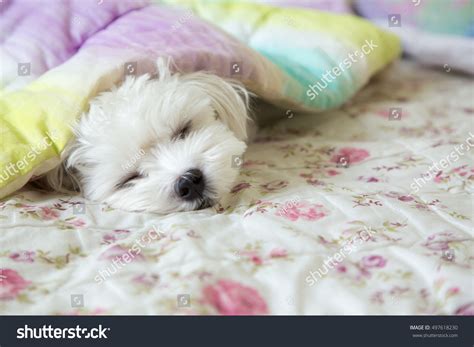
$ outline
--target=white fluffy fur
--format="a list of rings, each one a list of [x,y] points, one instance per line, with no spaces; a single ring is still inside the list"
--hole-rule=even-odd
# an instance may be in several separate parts
[[[82,116],[74,130],[76,137],[65,153],[63,168],[50,173],[47,177],[48,183],[58,190],[63,185],[64,173],[73,174],[86,198],[97,201],[104,201],[115,207],[135,211],[149,211],[163,213],[198,209],[204,202],[214,204],[229,190],[238,173],[238,168],[232,166],[232,157],[242,155],[246,148],[249,94],[240,84],[202,72],[187,74],[171,74],[168,64],[160,59],[157,64],[159,78],[154,79],[147,75],[127,78],[122,85],[100,95],[91,101],[88,113]],[[203,173],[206,186],[202,199],[190,202],[183,201],[174,193],[174,185],[179,176],[194,168],[200,169]],[[189,121],[190,127],[186,137],[180,139],[177,134]],[[138,172],[142,177],[133,180],[119,188],[126,178]]]

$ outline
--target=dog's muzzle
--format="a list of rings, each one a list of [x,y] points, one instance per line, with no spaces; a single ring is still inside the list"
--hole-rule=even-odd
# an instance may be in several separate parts
[[[202,172],[198,169],[191,169],[178,178],[175,184],[174,190],[178,197],[186,201],[193,201],[199,199],[203,200],[203,194],[205,186],[204,178]]]

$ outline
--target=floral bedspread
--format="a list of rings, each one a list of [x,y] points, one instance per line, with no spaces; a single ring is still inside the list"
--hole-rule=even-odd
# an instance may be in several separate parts
[[[280,122],[261,131],[245,155],[240,176],[228,197],[213,209],[164,216],[124,212],[74,196],[45,194],[30,187],[0,202],[0,314],[392,314],[474,314],[472,279],[473,252],[472,195],[474,188],[473,144],[474,82],[453,72],[428,70],[407,62],[400,62],[376,78],[349,104],[339,110],[319,115],[298,115],[289,110],[282,113]]]

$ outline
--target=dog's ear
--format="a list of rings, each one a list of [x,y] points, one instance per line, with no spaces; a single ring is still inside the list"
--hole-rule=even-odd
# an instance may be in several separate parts
[[[40,187],[64,193],[79,192],[83,193],[83,188],[81,185],[81,179],[87,171],[92,165],[88,159],[88,154],[94,153],[92,145],[81,136],[81,132],[85,129],[94,127],[94,123],[86,123],[86,127],[79,127],[77,120],[72,127],[74,137],[68,143],[61,154],[61,164],[41,177],[37,183]],[[82,120],[87,115],[83,114],[81,117]],[[91,105],[91,108],[97,106]],[[105,121],[105,118],[100,119]]]
[[[62,160],[60,164],[56,167],[45,174],[36,180],[31,182],[35,187],[46,190],[52,190],[58,192],[65,193],[80,192],[81,190],[80,184],[77,175],[78,174],[76,169],[68,164],[67,159],[68,154],[71,150],[69,145],[64,151],[62,155]]]
[[[76,169],[67,167],[65,162],[63,162],[58,166],[50,171],[44,176],[33,182],[37,186],[43,189],[51,190],[64,193],[79,192],[81,191],[81,189],[78,178],[76,176]]]
[[[247,130],[247,124],[250,120],[249,113],[249,106],[251,94],[238,81],[226,80],[215,75],[201,72],[181,76],[183,80],[191,85],[205,90],[211,100],[211,105],[214,109],[217,115],[234,133],[239,140],[246,141],[248,137]]]

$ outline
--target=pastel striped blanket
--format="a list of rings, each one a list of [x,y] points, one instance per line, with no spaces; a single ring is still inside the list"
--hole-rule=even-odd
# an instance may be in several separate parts
[[[118,83],[127,75],[154,74],[156,60],[160,57],[171,57],[177,69],[183,72],[206,70],[222,77],[240,80],[249,90],[268,102],[292,111],[320,111],[337,107],[351,98],[371,77],[399,55],[400,47],[396,37],[355,16],[322,12],[309,8],[299,8],[230,1],[171,1],[179,7],[170,6],[164,1],[150,3],[144,0],[116,1],[106,0],[32,1],[4,1],[0,3],[0,31],[2,38],[0,48],[0,134],[1,140],[0,163],[0,198],[20,188],[34,176],[43,174],[58,164],[61,153],[72,136],[70,126],[87,108],[88,102],[92,97]]]

